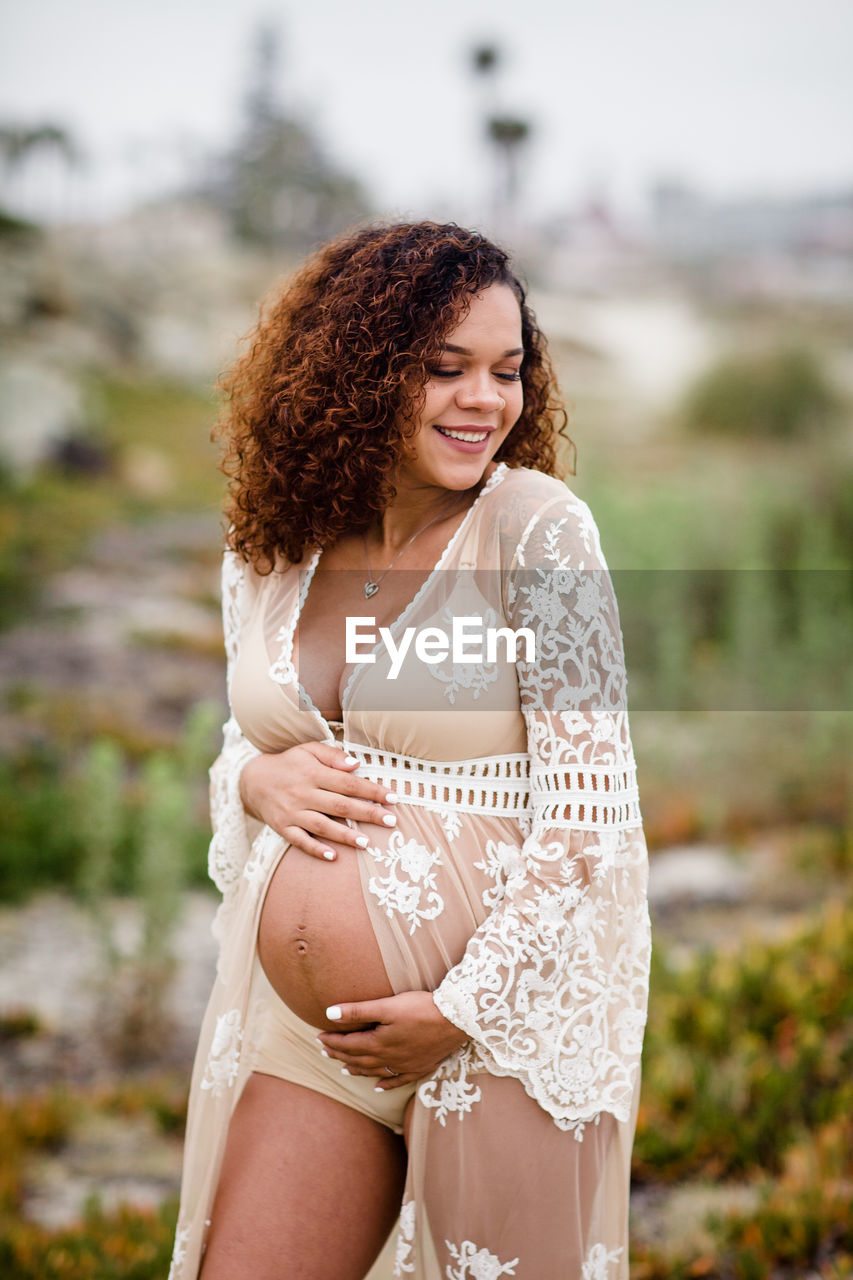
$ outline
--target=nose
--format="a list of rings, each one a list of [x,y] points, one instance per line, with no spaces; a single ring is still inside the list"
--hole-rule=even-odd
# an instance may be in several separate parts
[[[473,374],[458,388],[456,400],[460,409],[472,409],[484,412],[491,412],[500,411],[506,407],[506,401],[494,383],[490,374],[483,376]]]

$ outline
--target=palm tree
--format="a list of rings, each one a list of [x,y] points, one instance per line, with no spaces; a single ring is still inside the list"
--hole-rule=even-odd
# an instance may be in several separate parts
[[[43,122],[33,125],[8,123],[0,125],[0,163],[2,167],[3,205],[21,205],[23,192],[21,180],[34,156],[52,152],[62,161],[69,171],[79,167],[84,159],[76,142],[66,128],[53,122]],[[20,190],[15,190],[16,179]]]

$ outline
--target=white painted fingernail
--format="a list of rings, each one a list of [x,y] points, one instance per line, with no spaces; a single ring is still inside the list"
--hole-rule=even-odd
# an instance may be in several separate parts
[[[320,1052],[323,1057],[328,1059],[330,1055],[328,1053],[325,1049],[321,1049]]]
[[[347,1075],[345,1076],[350,1076],[350,1072],[344,1067],[342,1067],[341,1070],[342,1074]]]
[[[345,755],[345,763],[348,765],[354,765],[359,763],[359,759],[350,755]]]
[[[336,859],[336,855],[335,852],[329,849],[323,850],[323,855],[324,859],[331,861]]]
[[[361,848],[367,848],[369,844],[369,838],[366,836],[360,836],[356,838],[355,843]]]
[[[384,1093],[385,1089],[381,1086],[376,1086],[374,1089],[375,1092],[380,1093]]]
[[[392,792],[386,793],[385,799],[386,803],[393,804],[398,803],[399,798],[397,794]]]
[[[389,826],[395,826],[397,822],[396,815],[392,814],[385,814],[382,820],[384,825]]]
[[[328,1020],[336,1021],[342,1019],[342,1009],[338,1006],[331,1006],[326,1009],[325,1014]]]

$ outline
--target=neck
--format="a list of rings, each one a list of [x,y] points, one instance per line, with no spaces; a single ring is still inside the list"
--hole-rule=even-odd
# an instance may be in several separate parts
[[[401,489],[383,513],[378,530],[372,531],[371,535],[386,553],[390,555],[397,551],[419,531],[432,521],[438,524],[442,518],[457,515],[469,507],[473,499],[472,489],[453,491],[435,487]]]

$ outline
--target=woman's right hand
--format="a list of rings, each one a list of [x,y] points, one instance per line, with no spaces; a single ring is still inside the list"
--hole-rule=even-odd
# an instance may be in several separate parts
[[[354,847],[367,847],[368,838],[345,824],[346,819],[388,826],[397,825],[393,809],[396,797],[380,784],[367,781],[355,773],[359,763],[340,748],[327,743],[313,741],[295,746],[280,753],[258,755],[245,765],[240,776],[240,793],[246,812],[270,827],[296,847],[312,856],[332,860],[337,856],[329,841]]]

